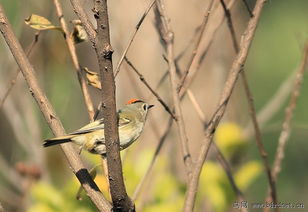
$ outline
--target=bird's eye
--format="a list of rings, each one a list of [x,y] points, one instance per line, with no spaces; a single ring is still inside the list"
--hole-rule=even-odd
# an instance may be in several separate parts
[[[143,108],[146,112],[147,108],[147,105],[145,104],[144,103]]]

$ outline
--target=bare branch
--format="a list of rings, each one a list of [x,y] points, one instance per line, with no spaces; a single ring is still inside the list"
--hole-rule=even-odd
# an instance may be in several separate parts
[[[205,33],[203,33],[207,35],[202,40],[191,64],[186,79],[182,80],[179,85],[182,85],[179,90],[181,95],[185,93],[186,89],[190,86],[193,81],[194,78],[197,74],[201,63],[208,51],[218,30],[223,23],[225,16],[223,11],[221,7],[214,6],[214,8],[210,15],[209,19],[214,20],[214,23],[212,23],[205,29]],[[231,8],[234,4],[235,0],[229,0],[228,3],[227,8]],[[215,3],[217,4],[217,0]]]
[[[9,85],[5,93],[4,92],[4,97],[1,99],[0,104],[0,109],[1,109],[3,105],[10,93],[16,83],[20,70],[18,68],[15,72],[15,73],[12,80],[11,80]],[[29,57],[32,51],[35,46],[35,45],[38,41],[39,35],[40,35],[40,31],[39,31],[35,33],[34,38],[32,42],[29,46],[26,51],[26,55]]]
[[[236,196],[238,201],[241,202],[245,201],[243,194],[237,186],[233,177],[231,168],[228,162],[214,141],[213,143],[213,147],[216,152],[216,158],[223,168],[227,176],[233,190]],[[206,126],[207,124],[205,117],[205,115],[201,109],[201,108],[196,99],[193,93],[188,89],[187,92],[190,99],[194,108],[196,111],[203,126]],[[240,210],[243,212],[248,211],[246,208],[243,207],[242,206]]]
[[[253,18],[253,14],[246,0],[242,0],[251,18],[252,16]]]
[[[245,199],[242,193],[238,187],[237,186],[235,181],[233,177],[231,168],[229,165],[228,161],[227,161],[218,147],[215,142],[213,142],[213,146],[215,151],[216,151],[217,156],[216,157],[219,162],[225,171],[231,185],[231,186],[237,197],[238,202],[244,202],[245,200]],[[248,210],[247,208],[243,207],[242,207],[239,209],[243,212],[247,212]]]
[[[119,61],[114,71],[115,73],[115,77],[117,76],[120,70],[120,67],[131,45],[133,41],[134,40],[137,33],[145,18],[156,1],[157,0],[153,0],[146,9],[142,16],[135,27],[135,29],[131,36],[127,45],[121,56]]]
[[[259,152],[263,161],[263,165],[264,165],[268,180],[270,186],[270,190],[272,198],[275,204],[277,203],[276,185],[271,174],[271,170],[267,156],[267,153],[263,144],[260,128],[257,120],[256,113],[254,105],[252,93],[251,93],[247,78],[245,73],[244,70],[241,73],[241,75],[244,87],[245,92],[248,102],[249,109],[252,120],[252,121],[254,128],[256,140]],[[224,2],[224,0],[220,0],[226,16],[229,30],[230,31],[234,49],[237,54],[239,51],[239,46],[236,37],[234,27],[232,20],[230,11],[226,6]],[[274,210],[278,211],[278,207]]]
[[[271,97],[269,101],[265,104],[257,115],[257,120],[261,130],[267,122],[277,113],[284,104],[283,104],[287,99],[292,89],[292,83],[295,77],[295,73],[297,72],[297,69],[291,73],[285,81],[281,83],[280,87],[277,90],[275,94]],[[254,129],[253,130],[252,122],[249,122],[247,126],[244,130],[244,135],[249,138],[252,134]]]
[[[86,81],[82,75],[81,69],[76,52],[74,41],[72,36],[70,36],[69,30],[65,21],[61,5],[59,1],[60,0],[53,0],[61,26],[63,30],[65,37],[65,38],[73,63],[82,91],[84,99],[88,112],[89,117],[91,121],[93,121],[94,113],[94,109],[93,105],[88,89]]]
[[[46,121],[53,132],[56,136],[64,135],[65,133],[64,129],[60,121],[51,105],[48,100],[45,94],[40,87],[36,78],[34,69],[28,60],[20,44],[15,36],[7,19],[4,13],[2,6],[0,4],[0,28],[1,32],[22,72],[27,83],[30,91],[37,103],[40,109],[43,114]],[[110,206],[107,200],[105,200],[101,193],[82,163],[76,151],[71,144],[67,143],[68,144],[61,144],[61,147],[64,152],[67,159],[74,173],[93,202],[100,211],[109,211],[111,207]]]
[[[253,13],[254,15],[250,20],[246,29],[244,33],[243,40],[240,50],[234,61],[230,70],[229,75],[225,84],[219,104],[217,107],[217,109],[206,130],[205,136],[204,143],[201,148],[196,164],[193,170],[191,179],[189,180],[185,198],[184,211],[187,212],[193,211],[194,204],[197,191],[198,187],[199,178],[204,161],[206,157],[216,128],[225,112],[227,104],[229,100],[238,77],[238,76],[242,69],[246,60],[248,53],[260,16],[263,6],[266,0],[257,0]]]
[[[198,51],[201,47],[200,45],[208,22],[209,18],[208,18],[210,14],[213,9],[214,5],[214,0],[212,0],[209,5],[207,9],[201,24],[200,27],[200,34],[198,35],[196,44],[192,53],[188,68],[187,68],[182,77],[180,81],[180,83],[178,87],[178,90],[182,90],[181,89],[185,81],[188,74],[192,69],[196,59],[198,59],[196,56]]]
[[[154,90],[149,84],[144,77],[128,59],[129,58],[125,57],[125,60],[127,63],[138,76],[141,81],[150,91],[157,99],[168,113],[172,116],[172,118],[176,120],[176,118],[172,111],[171,110],[168,106],[162,99],[157,92],[154,91]]]
[[[288,105],[285,111],[285,116],[284,121],[282,125],[282,130],[279,137],[274,163],[272,171],[272,175],[275,181],[277,181],[277,178],[279,173],[281,169],[281,164],[284,157],[284,153],[286,144],[290,136],[291,132],[291,120],[293,116],[293,112],[295,109],[299,95],[300,95],[300,90],[302,83],[304,75],[304,73],[307,67],[308,61],[308,42],[307,42],[304,47],[303,59],[302,59],[298,72],[297,71],[296,77],[292,91],[291,97]]]
[[[113,206],[113,211],[134,211],[134,205],[128,196],[125,187],[122,172],[122,165],[120,155],[120,145],[118,129],[118,118],[116,109],[115,92],[115,85],[112,61],[112,56],[113,50],[110,43],[110,37],[108,13],[107,0],[95,0],[94,16],[97,21],[98,30],[95,42],[95,49],[97,56],[100,71],[102,91],[102,97],[103,105],[102,110],[105,126],[104,131],[104,135],[106,146],[106,153],[108,169],[110,189]]]
[[[182,147],[182,153],[184,162],[188,176],[188,181],[190,178],[191,171],[192,165],[192,161],[189,149],[188,143],[188,139],[183,118],[182,111],[180,104],[180,99],[179,95],[177,91],[178,84],[177,83],[176,68],[174,60],[173,45],[174,34],[173,33],[166,13],[165,6],[162,0],[158,0],[156,3],[157,8],[160,15],[161,20],[161,24],[160,28],[162,37],[165,43],[166,47],[169,70],[170,83],[172,88],[172,95],[175,111],[176,121],[178,129],[178,133],[179,135]]]
[[[148,178],[149,177],[158,156],[169,133],[171,129],[173,121],[172,117],[170,115],[168,122],[168,123],[158,143],[151,161],[143,177],[137,186],[137,187],[134,192],[133,197],[132,196],[133,201],[136,201],[141,192],[142,187],[143,187],[145,182]]]

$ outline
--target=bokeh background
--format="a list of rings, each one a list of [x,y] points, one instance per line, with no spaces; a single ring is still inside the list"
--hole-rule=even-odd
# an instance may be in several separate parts
[[[94,207],[83,193],[81,202],[75,199],[78,189],[78,183],[69,168],[60,147],[42,149],[42,141],[53,136],[20,74],[12,90],[0,110],[0,202],[7,211],[95,211]],[[302,58],[303,47],[308,37],[308,2],[304,0],[271,0],[266,3],[248,57],[245,67],[258,115],[263,117],[261,122],[262,136],[271,164],[274,158],[285,110],[293,83],[293,76]],[[59,31],[42,31],[30,57],[40,83],[60,118],[67,132],[77,129],[89,122],[81,91],[65,41]],[[236,87],[223,120],[216,132],[215,140],[230,163],[237,183],[244,194],[249,204],[263,202],[267,193],[268,183],[257,148],[249,116],[247,102],[241,80],[239,80]],[[116,79],[117,107],[121,108],[130,98],[139,98],[156,105],[150,112],[143,135],[123,154],[124,177],[129,195],[133,195],[136,187],[146,172],[157,145],[169,119],[169,115],[142,83],[128,65],[124,61],[120,73]],[[136,201],[137,211],[180,211],[183,205],[185,190],[185,172],[181,157],[180,145],[175,125],[169,133],[152,171]],[[279,202],[308,205],[308,158],[307,154],[308,120],[307,112],[308,102],[306,96],[308,89],[307,74],[306,74],[292,122],[292,133],[286,147],[281,173],[278,178],[277,189]],[[216,107],[229,70],[235,55],[226,21],[224,21],[213,38],[213,42],[201,63],[197,76],[190,87],[208,120]],[[169,78],[158,85],[168,66],[164,58],[165,53],[156,27],[154,14],[151,10],[141,27],[127,55],[132,62],[167,103],[172,106]],[[178,67],[182,72],[186,69],[193,51],[198,30],[210,1],[193,0],[189,1],[180,0],[165,2],[175,36],[175,56],[182,55],[178,61]],[[236,211],[232,206],[236,198],[222,167],[216,160],[215,153],[211,151],[202,172],[195,211]],[[115,67],[129,39],[134,28],[150,1],[132,0],[122,1],[109,1],[109,9],[111,32],[111,42],[114,50],[113,59]],[[33,0],[24,1],[12,0],[2,0],[2,4],[17,36],[25,49],[30,45],[36,31],[25,24],[24,20],[32,14],[36,14],[46,17],[55,25],[59,25],[53,2]],[[203,133],[203,125],[189,100],[186,96],[181,102],[192,154],[194,159],[202,143]],[[0,101],[12,81],[18,68],[3,38],[0,38]],[[249,19],[249,15],[242,1],[234,1],[231,12],[238,41],[239,41]],[[89,41],[77,44],[77,52],[81,66],[86,67],[93,71],[98,71],[96,56]],[[82,157],[89,169],[101,163],[100,157],[83,152]],[[61,1],[67,22],[76,19],[69,1]],[[101,170],[98,167],[96,181],[107,196],[107,185]],[[89,86],[93,101],[96,106],[100,99],[100,91]],[[274,110],[268,113],[261,113],[277,97]],[[85,0],[80,0],[90,15],[92,6]],[[210,16],[208,26],[218,21]],[[246,0],[252,10],[254,4],[254,0]],[[204,39],[207,35],[205,30]]]

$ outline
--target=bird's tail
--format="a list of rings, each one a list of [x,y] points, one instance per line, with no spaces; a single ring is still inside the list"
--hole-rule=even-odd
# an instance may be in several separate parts
[[[73,136],[69,135],[70,136],[63,136],[50,139],[48,139],[44,140],[43,147],[47,147],[59,144],[70,142],[72,141]]]

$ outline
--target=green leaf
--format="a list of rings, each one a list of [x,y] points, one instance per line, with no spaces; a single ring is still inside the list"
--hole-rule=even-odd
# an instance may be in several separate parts
[[[58,26],[54,26],[49,20],[44,17],[34,14],[32,14],[29,18],[25,19],[25,23],[31,27],[37,30],[58,30],[62,32],[63,32],[62,28]]]

